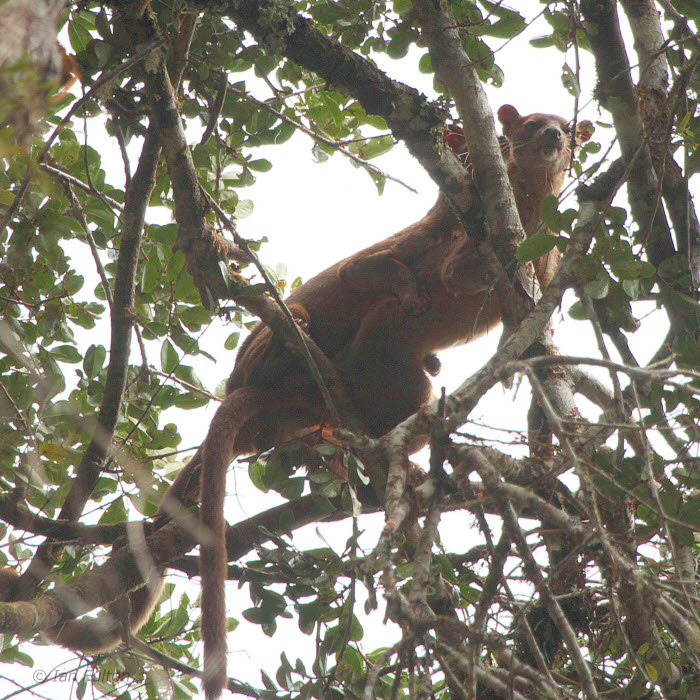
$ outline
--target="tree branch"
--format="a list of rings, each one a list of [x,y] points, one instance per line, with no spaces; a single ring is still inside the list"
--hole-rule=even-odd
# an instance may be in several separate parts
[[[93,436],[82,457],[69,491],[58,516],[62,520],[77,521],[99,478],[110,450],[125,388],[133,325],[134,286],[142,234],[147,206],[153,189],[160,152],[160,139],[156,125],[152,123],[144,143],[139,164],[127,190],[122,218],[122,232],[114,288],[114,298],[111,307],[111,335],[109,361],[105,382],[105,388]],[[59,549],[43,545],[38,548],[32,561],[18,581],[16,594],[19,599],[29,598],[48,572],[60,553]]]
[[[499,287],[505,287],[497,290],[502,303],[503,320],[507,335],[533,306],[531,295],[533,281],[525,266],[513,266],[517,245],[525,238],[495,130],[493,115],[473,64],[464,51],[457,23],[444,2],[429,0],[413,0],[413,7],[422,26],[422,35],[428,46],[434,70],[455,101],[473,168],[473,176],[485,210],[489,246],[484,245],[473,225],[467,228],[470,236],[480,243],[479,249]],[[519,291],[518,295],[509,292],[507,280]],[[459,212],[462,202],[450,199],[451,203]]]
[[[30,602],[18,602],[0,603],[0,633],[32,634],[58,625],[109,603],[143,584],[139,556],[128,547],[122,547],[111,554],[103,564],[90,570],[69,585],[57,584],[53,590],[38,596]],[[272,535],[291,532],[307,524],[342,514],[341,506],[326,499],[311,495],[269,509],[227,528],[227,549],[229,561],[235,561],[246,555],[257,545],[269,540]],[[145,541],[153,566],[159,569],[166,568],[169,563],[187,553],[198,543],[194,532],[173,523],[168,523],[147,537]]]
[[[389,78],[372,63],[316,29],[311,22],[297,13],[291,4],[282,8],[272,0],[232,0],[226,6],[225,13],[241,28],[251,33],[261,45],[272,53],[284,55],[302,67],[317,74],[330,85],[355,98],[367,112],[384,118],[396,138],[405,142],[409,150],[443,191],[455,202],[459,211],[468,211],[473,200],[460,163],[448,150],[441,147],[442,126],[447,115],[436,103],[431,103],[415,89]],[[209,6],[207,0],[199,0],[199,6]]]
[[[152,98],[151,107],[162,141],[164,154],[174,193],[175,215],[178,226],[178,246],[185,251],[188,267],[200,289],[203,300],[210,296],[214,298],[232,298],[239,304],[257,315],[295,351],[302,356],[316,381],[329,411],[333,423],[358,426],[335,369],[309,337],[302,334],[293,317],[267,276],[263,268],[246,245],[244,251],[254,262],[267,282],[268,289],[276,298],[274,303],[263,295],[246,293],[249,286],[242,279],[231,284],[223,275],[220,267],[225,239],[215,233],[205,216],[209,204],[200,187],[178,110],[173,89],[162,56],[161,61],[149,71],[147,80]]]
[[[635,167],[630,170],[629,183],[629,198],[633,215],[640,228],[640,239],[646,248],[651,262],[657,267],[675,251],[663,209],[660,204],[660,186],[653,167],[640,110],[639,100],[634,86],[617,15],[616,3],[611,0],[582,0],[581,9],[584,19],[584,27],[594,54],[599,81],[597,93],[600,104],[611,112],[625,164],[635,163]]]

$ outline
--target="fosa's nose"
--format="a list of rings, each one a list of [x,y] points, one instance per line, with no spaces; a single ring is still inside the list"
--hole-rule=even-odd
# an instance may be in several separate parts
[[[551,127],[547,127],[543,133],[545,140],[552,144],[556,144],[562,141],[562,134],[561,130],[553,126],[549,126]]]

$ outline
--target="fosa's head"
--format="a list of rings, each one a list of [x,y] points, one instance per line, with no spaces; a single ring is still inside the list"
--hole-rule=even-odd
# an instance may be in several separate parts
[[[572,125],[561,117],[549,114],[535,113],[522,117],[512,105],[503,105],[497,112],[498,118],[503,127],[503,132],[510,144],[513,159],[524,167],[530,169],[545,169],[551,173],[557,173],[565,170],[569,167],[573,153],[581,144],[589,139],[593,132],[592,122],[585,120],[577,123],[575,137],[572,138]]]

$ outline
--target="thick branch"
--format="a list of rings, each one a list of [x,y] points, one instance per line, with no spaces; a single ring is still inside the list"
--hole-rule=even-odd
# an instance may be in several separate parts
[[[586,33],[594,53],[599,82],[597,93],[601,105],[611,112],[623,157],[626,163],[636,162],[629,175],[629,198],[633,215],[640,228],[641,241],[646,247],[650,261],[656,266],[675,253],[668,225],[660,201],[659,182],[653,167],[641,117],[639,101],[632,78],[617,15],[616,3],[611,0],[582,0],[581,5]]]
[[[495,279],[504,281],[503,270],[512,276],[513,262],[518,243],[523,240],[524,235],[498,140],[495,132],[493,115],[473,64],[464,51],[457,23],[444,2],[429,0],[413,0],[414,9],[422,26],[422,34],[427,43],[436,74],[455,100],[473,168],[473,176],[485,210],[489,242],[494,246],[498,261],[493,261],[493,252],[487,249],[482,251]],[[528,310],[516,306],[518,297],[502,289],[498,291],[503,305],[504,325],[516,324]],[[520,283],[515,286],[522,292],[520,298],[529,300],[528,309],[533,306],[527,290],[532,289],[532,281],[527,275],[525,266],[518,266],[515,275]],[[478,234],[472,227],[468,229],[472,237]],[[460,203],[456,200],[453,204],[459,211]]]
[[[271,0],[232,0],[224,10],[241,28],[250,32],[261,45],[271,53],[284,55],[302,67],[317,74],[330,85],[355,98],[368,113],[383,117],[396,138],[404,141],[412,155],[417,158],[442,191],[446,192],[461,211],[467,211],[472,201],[461,166],[451,153],[441,150],[437,137],[447,116],[438,105],[430,102],[415,89],[389,78],[372,63],[316,29],[310,21],[295,12],[292,5],[283,7]],[[200,6],[209,6],[208,2],[200,0]]]
[[[127,521],[108,525],[85,525],[79,522],[43,517],[35,514],[25,507],[20,505],[10,496],[0,495],[0,519],[10,525],[15,529],[42,536],[53,542],[78,542],[84,545],[112,544],[125,534],[126,528],[130,525]]]
[[[129,547],[124,547],[114,552],[103,565],[89,571],[69,586],[57,585],[53,590],[39,596],[31,602],[0,603],[0,631],[23,634],[32,634],[55,626],[65,621],[82,615],[99,606],[103,606],[129,591],[138,588],[143,582],[138,560]],[[154,564],[164,564],[190,550],[197,542],[171,523],[150,536],[147,541]]]
[[[652,0],[623,0],[623,4],[634,38],[634,47],[639,60],[640,70],[639,90],[641,101],[641,115],[649,136],[651,153],[655,169],[662,181],[662,195],[675,231],[678,249],[688,259],[691,273],[691,289],[696,290],[700,285],[700,226],[690,193],[687,178],[676,161],[670,147],[674,112],[686,93],[691,67],[687,66],[680,73],[672,91],[669,96],[668,63],[665,48],[666,44],[657,6]],[[681,32],[689,31],[686,24],[679,28]]]
[[[668,63],[664,49],[665,39],[661,28],[659,12],[653,0],[620,0],[631,27],[634,38],[634,48],[638,56],[640,77],[639,86],[656,90],[662,93],[666,93],[668,89]]]
[[[105,563],[91,570],[69,585],[61,585],[29,602],[0,603],[0,633],[32,634],[55,626],[105,605],[142,585],[143,581],[137,557],[128,546],[113,552]],[[293,531],[305,525],[343,512],[329,500],[311,495],[270,509],[230,527],[227,532],[228,560],[237,560],[247,554],[257,545],[269,540],[272,534],[282,534]],[[197,544],[194,534],[179,527],[171,522],[145,539],[154,567],[165,568],[168,563],[184,555]]]

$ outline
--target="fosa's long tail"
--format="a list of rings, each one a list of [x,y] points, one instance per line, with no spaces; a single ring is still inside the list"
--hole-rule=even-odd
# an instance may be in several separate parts
[[[200,518],[202,527],[200,547],[200,573],[202,588],[202,637],[204,645],[203,684],[206,700],[216,700],[222,693],[227,681],[226,660],[227,647],[226,638],[226,613],[224,585],[227,565],[225,533],[224,504],[226,473],[231,460],[236,456],[235,449],[236,441],[245,423],[272,403],[272,399],[253,387],[243,387],[235,390],[223,401],[212,420],[202,449],[201,494]]]

